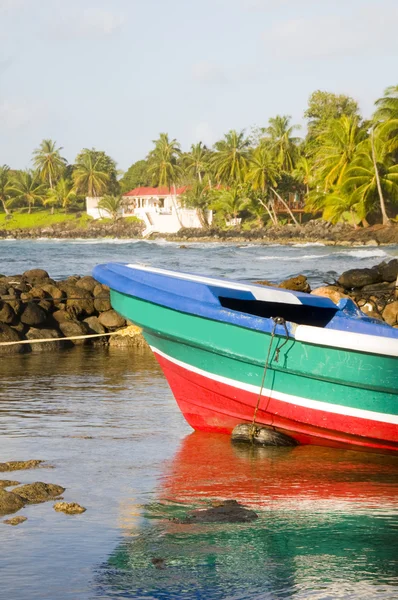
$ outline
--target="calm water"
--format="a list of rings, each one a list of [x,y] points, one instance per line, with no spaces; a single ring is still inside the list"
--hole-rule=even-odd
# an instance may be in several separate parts
[[[398,460],[394,457],[308,447],[250,450],[233,447],[226,436],[193,433],[180,414],[153,356],[145,350],[128,351],[114,348],[80,348],[53,355],[29,355],[0,359],[0,461],[36,458],[48,460],[44,468],[11,474],[21,482],[46,481],[65,486],[64,500],[80,502],[88,512],[72,517],[54,512],[51,502],[28,507],[20,512],[29,520],[15,528],[0,524],[0,597],[15,600],[83,600],[129,598],[238,599],[392,599],[398,597]],[[305,271],[315,283],[353,266],[370,266],[398,253],[394,248],[359,248],[223,246],[180,249],[178,245],[139,243],[21,242],[0,242],[1,271],[11,275],[33,267],[45,267],[53,277],[89,272],[94,263],[109,260],[134,261],[244,279],[267,278],[276,280]],[[170,519],[213,500],[234,498],[258,511],[259,520],[245,525],[180,525]],[[153,559],[164,559],[158,569]]]

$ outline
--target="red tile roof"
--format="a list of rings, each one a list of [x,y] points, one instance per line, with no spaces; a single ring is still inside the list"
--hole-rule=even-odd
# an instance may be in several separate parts
[[[164,196],[173,195],[174,191],[173,187],[169,188],[164,186],[162,187],[138,187],[128,192],[123,194],[123,197],[132,197],[155,196]],[[179,195],[186,191],[187,185],[182,187],[176,188],[176,194]]]

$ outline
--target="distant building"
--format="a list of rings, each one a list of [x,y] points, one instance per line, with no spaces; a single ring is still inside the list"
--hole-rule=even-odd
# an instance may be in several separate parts
[[[196,228],[203,228],[197,210],[181,207],[180,196],[188,187],[180,187],[175,190],[164,187],[138,187],[122,195],[121,217],[135,216],[143,220],[146,226],[143,235],[147,236],[151,233],[175,233],[183,227]],[[96,219],[108,216],[104,211],[98,208],[99,198],[86,198],[87,214]],[[207,211],[207,220],[210,225],[212,221],[212,211]]]

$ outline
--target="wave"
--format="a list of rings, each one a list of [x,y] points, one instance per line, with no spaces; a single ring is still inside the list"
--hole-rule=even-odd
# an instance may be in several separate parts
[[[309,242],[305,243],[298,243],[292,244],[292,247],[325,247],[326,245],[326,244],[319,242]]]
[[[340,251],[334,254],[335,255],[348,256],[362,259],[365,258],[390,257],[391,255],[387,252],[383,250],[379,249],[366,249],[368,250],[362,249],[357,249],[355,250]]]

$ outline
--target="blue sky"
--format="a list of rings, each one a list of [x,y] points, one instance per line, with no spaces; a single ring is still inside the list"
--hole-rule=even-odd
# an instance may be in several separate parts
[[[374,102],[388,85],[397,84],[398,46],[398,2],[390,0],[35,0],[0,0],[0,164],[6,163],[15,168],[30,167],[31,152],[45,138],[53,138],[64,148],[63,154],[71,163],[82,147],[95,147],[106,151],[116,160],[120,169],[126,169],[135,161],[145,157],[153,140],[163,131],[178,139],[184,150],[199,139],[210,145],[231,128],[240,129],[266,125],[269,117],[279,114],[291,114],[294,122],[304,124],[303,115],[310,93],[317,89],[349,94],[359,102],[364,115],[369,117]]]

